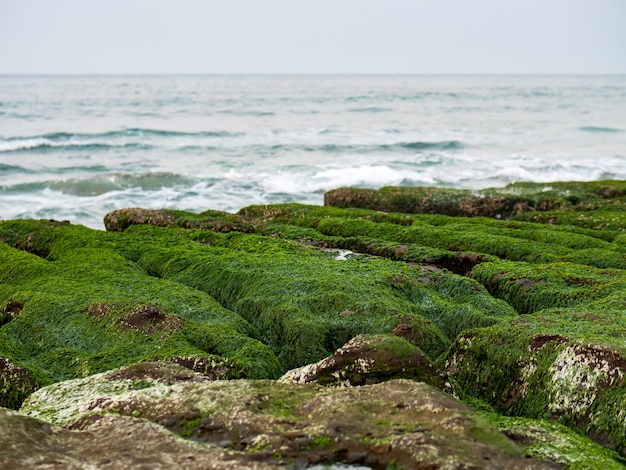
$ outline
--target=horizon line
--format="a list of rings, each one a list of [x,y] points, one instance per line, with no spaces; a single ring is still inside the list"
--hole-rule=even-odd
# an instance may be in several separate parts
[[[425,76],[490,76],[494,77],[501,76],[552,76],[556,77],[595,76],[626,76],[626,72],[618,73],[600,73],[596,72],[576,73],[527,72],[487,72],[483,73],[447,72],[429,72],[411,73],[401,72],[397,73],[391,72],[376,73],[372,72],[282,72],[275,73],[271,72],[154,72],[126,72],[104,73],[100,72],[92,73],[75,72],[31,73],[6,73],[0,72],[0,77],[107,77],[134,76],[138,77],[207,76],[246,76],[250,77],[257,76],[275,77],[286,76],[292,77],[297,76],[341,77],[354,76],[369,76],[373,77],[398,76]]]

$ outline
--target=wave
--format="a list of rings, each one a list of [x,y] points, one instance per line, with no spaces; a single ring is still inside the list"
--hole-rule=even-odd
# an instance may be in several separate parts
[[[189,132],[179,131],[161,130],[137,128],[131,128],[119,131],[113,131],[102,134],[93,134],[96,135],[101,135],[107,137],[116,137],[120,136],[124,137],[133,136],[147,136],[170,137],[218,137],[216,138],[238,137],[244,135],[241,133],[236,133],[225,131],[209,131]]]
[[[78,150],[104,150],[114,148],[136,148],[147,149],[152,146],[146,144],[132,143],[116,144],[69,142],[65,143],[55,142],[49,142],[42,139],[25,139],[21,141],[5,142],[0,142],[0,153],[16,152],[38,150],[55,150],[60,148]]]
[[[136,174],[114,173],[96,175],[84,178],[77,177],[60,180],[42,180],[34,182],[22,183],[10,186],[0,186],[0,191],[5,194],[30,194],[47,190],[54,191],[66,195],[82,197],[97,196],[107,193],[135,189],[142,192],[159,190],[164,188],[179,187],[189,187],[198,183],[197,179],[167,172],[156,172],[152,173]],[[213,181],[209,179],[204,181]]]
[[[609,127],[586,126],[585,126],[579,128],[579,130],[586,132],[601,133],[613,133],[622,132],[620,131],[622,130]]]
[[[280,151],[291,152],[298,151],[328,153],[351,153],[355,154],[378,153],[392,153],[396,152],[437,150],[441,151],[450,150],[457,150],[465,148],[464,144],[458,141],[445,141],[433,142],[416,141],[412,142],[400,142],[388,144],[375,144],[371,145],[363,144],[329,144],[309,145],[277,144],[270,147],[260,146],[257,154],[263,154],[262,150],[268,148],[273,151]]]
[[[151,148],[152,144],[145,140],[138,141],[134,140],[155,137],[189,137],[212,138],[225,138],[236,137],[243,134],[223,131],[186,132],[148,129],[134,128],[100,133],[75,133],[59,132],[27,137],[17,137],[0,140],[0,153],[55,148],[94,149],[127,148]]]
[[[393,109],[392,108],[384,107],[365,107],[361,108],[349,108],[348,110],[349,112],[362,113],[377,113],[393,111]]]
[[[114,191],[119,191],[136,188],[142,191],[151,191],[160,189],[164,187],[181,186],[187,186],[194,183],[193,179],[181,175],[164,172],[154,172],[134,175],[130,174],[116,173],[112,173],[104,175],[98,175],[87,178],[72,178],[60,181],[56,181],[49,185],[49,189],[76,196],[94,196],[103,194]]]
[[[260,111],[248,110],[250,111],[242,110],[224,110],[216,112],[219,114],[223,114],[239,116],[267,117],[274,116],[276,113],[269,111]]]
[[[0,163],[0,174],[22,173],[30,173],[31,171],[23,167],[15,165],[11,165]]]
[[[200,180],[194,177],[190,177],[168,172],[156,172],[139,174],[115,173],[102,174],[85,177],[78,177],[63,179],[44,179],[11,185],[0,185],[0,193],[7,195],[24,195],[37,193],[42,191],[49,190],[66,195],[82,197],[97,196],[104,194],[129,190],[136,190],[142,192],[160,190],[164,188],[186,188],[198,184],[198,180],[211,183],[213,179],[206,179]]]
[[[402,148],[413,150],[455,150],[464,148],[464,145],[458,141],[454,140],[452,141],[428,142],[423,142],[419,141],[415,142],[409,142],[396,144],[393,146],[398,146]]]

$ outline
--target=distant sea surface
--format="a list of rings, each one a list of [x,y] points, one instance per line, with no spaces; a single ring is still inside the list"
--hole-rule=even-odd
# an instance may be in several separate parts
[[[322,205],[324,192],[341,186],[378,187],[389,185],[414,186],[428,185],[473,189],[502,186],[515,181],[541,182],[575,180],[626,179],[626,76],[75,76],[0,76],[0,219],[39,218],[66,220],[102,229],[105,213],[122,207],[173,208],[198,212],[208,209],[234,211],[251,204],[294,202]]]

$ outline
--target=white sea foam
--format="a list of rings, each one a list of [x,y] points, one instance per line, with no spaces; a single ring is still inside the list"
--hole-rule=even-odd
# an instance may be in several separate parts
[[[46,145],[50,145],[50,141],[48,139],[38,138],[29,138],[25,139],[16,139],[5,141],[0,141],[0,152],[8,152],[25,149],[29,149],[39,147]]]

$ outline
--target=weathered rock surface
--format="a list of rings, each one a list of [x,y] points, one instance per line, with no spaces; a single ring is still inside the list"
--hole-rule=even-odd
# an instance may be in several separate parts
[[[323,385],[344,385],[355,386],[379,383],[387,380],[404,378],[425,382],[440,388],[444,387],[444,379],[424,353],[418,348],[401,337],[390,335],[359,335],[340,348],[331,356],[313,364],[289,371],[279,379],[280,382],[291,383],[317,383]],[[350,316],[354,312],[345,312]]]
[[[158,445],[173,446],[177,443],[163,434],[165,429],[203,445],[207,452],[221,461],[231,457],[234,468],[250,468],[249,463],[301,468],[317,463],[345,462],[383,468],[392,464],[399,468],[560,468],[553,463],[526,458],[520,448],[459,401],[425,384],[407,380],[395,380],[376,385],[344,388],[325,388],[309,384],[301,385],[249,380],[210,381],[201,375],[172,365],[156,364],[141,364],[86,378],[55,384],[39,390],[24,405],[23,412],[52,424],[67,426],[83,435],[76,438],[88,441],[102,432],[102,443],[119,438],[114,451],[131,444],[145,453]],[[170,456],[164,451],[160,459],[178,457],[177,463],[189,462],[189,468],[198,468],[196,460],[183,460],[189,456],[198,457],[199,445],[180,440],[180,451]],[[46,432],[45,425],[35,421],[27,422],[42,437]],[[67,437],[72,433],[48,426],[49,434],[60,433]],[[114,435],[122,427],[129,430],[126,436]],[[107,451],[98,458],[117,458]],[[87,455],[96,453],[85,449]]]
[[[490,411],[485,413],[481,411],[479,414],[524,449],[526,455],[534,458],[551,460],[562,464],[564,468],[579,469],[623,469],[626,465],[626,459],[620,457],[612,451],[586,438],[563,425],[552,421],[502,416]]]
[[[101,416],[83,430],[70,430],[0,407],[0,469],[46,469],[50,470],[123,469],[133,470],[138,469],[201,469],[214,470],[231,469],[272,470],[282,468],[269,462],[254,462],[216,446],[207,446],[179,438],[159,425],[147,421],[124,416]]]
[[[626,455],[626,414],[622,411],[626,406],[626,349],[619,339],[626,337],[626,322],[612,311],[590,311],[571,309],[554,309],[523,316],[496,327],[472,330],[461,334],[451,349],[446,364],[449,377],[457,386],[459,393],[479,396],[504,414],[542,418],[550,417],[584,433],[596,441]]]

